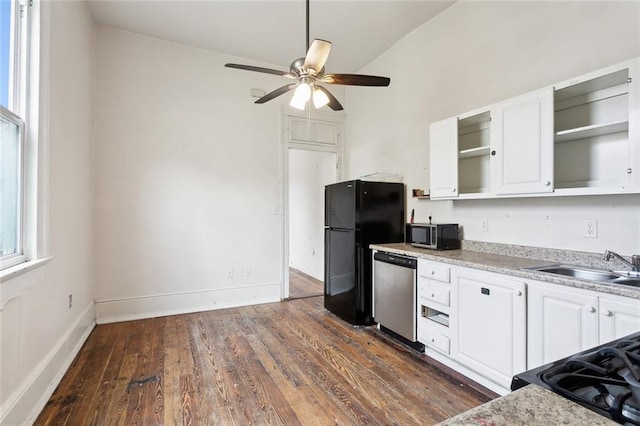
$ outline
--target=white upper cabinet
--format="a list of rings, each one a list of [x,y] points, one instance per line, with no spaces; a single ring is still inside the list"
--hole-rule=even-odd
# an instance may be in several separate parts
[[[556,85],[554,92],[554,130],[555,186],[558,194],[621,193],[638,191],[638,173],[640,136],[638,127],[640,119],[638,80],[638,59],[602,70]]]
[[[472,194],[483,194],[491,191],[491,161],[490,156],[492,141],[492,122],[491,111],[486,110],[472,112],[458,118],[458,145],[456,153],[457,158],[459,194],[463,197]]]
[[[433,198],[449,198],[456,197],[458,193],[457,168],[457,156],[458,138],[457,125],[458,119],[455,117],[450,119],[445,120],[432,124],[430,128],[430,153],[431,157],[430,166],[430,196]]]
[[[450,199],[558,195],[614,194],[640,193],[640,57],[617,65],[494,104],[482,109],[432,124],[430,140],[430,177],[432,198]]]
[[[493,131],[495,135],[492,153],[496,176],[495,191],[497,195],[510,194],[521,194],[549,192],[553,191],[553,118],[552,113],[553,91],[550,87],[504,101],[496,105],[494,109]]]

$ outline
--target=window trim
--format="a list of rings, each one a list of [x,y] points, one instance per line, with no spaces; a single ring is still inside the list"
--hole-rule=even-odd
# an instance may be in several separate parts
[[[17,90],[9,100],[14,102],[12,112],[23,120],[21,163],[22,168],[21,179],[22,212],[21,217],[22,257],[21,261],[11,266],[0,261],[0,282],[4,282],[17,270],[26,271],[31,269],[31,265],[42,265],[42,260],[49,259],[48,234],[48,210],[49,206],[48,191],[48,124],[49,86],[47,78],[49,74],[49,56],[50,8],[49,3],[38,0],[15,0],[18,33],[20,40],[17,55],[12,56],[18,65],[19,77],[13,90]]]

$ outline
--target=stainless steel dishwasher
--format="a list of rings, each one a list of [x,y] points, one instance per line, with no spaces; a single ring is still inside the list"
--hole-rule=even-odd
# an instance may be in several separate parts
[[[375,252],[374,257],[374,319],[380,326],[380,330],[388,334],[419,351],[424,351],[424,346],[417,341],[416,312],[416,300],[417,296],[416,283],[417,260],[414,258],[381,252]]]

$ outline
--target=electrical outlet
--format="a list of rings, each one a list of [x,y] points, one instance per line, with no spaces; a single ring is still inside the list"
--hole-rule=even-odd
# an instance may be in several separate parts
[[[68,297],[68,307],[69,309],[72,308],[73,302],[73,298],[72,294],[69,294]]]
[[[583,238],[597,238],[598,234],[597,225],[597,220],[593,219],[594,220],[585,220],[583,223],[583,229],[582,234]]]
[[[248,277],[249,276],[251,276],[251,267],[245,267],[244,271],[244,275]]]
[[[233,269],[228,269],[227,272],[227,276],[228,278],[232,278],[233,276]]]
[[[488,232],[488,220],[487,218],[483,218],[481,221],[481,231],[486,232]]]

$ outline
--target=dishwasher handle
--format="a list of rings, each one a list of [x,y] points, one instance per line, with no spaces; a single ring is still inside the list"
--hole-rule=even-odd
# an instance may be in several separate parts
[[[408,268],[413,269],[417,269],[417,259],[412,257],[408,257],[394,254],[383,252],[376,252],[374,255],[374,260],[390,264]]]

